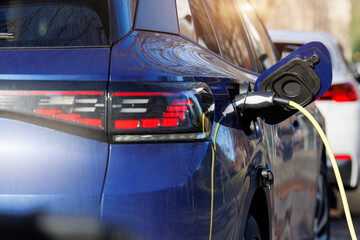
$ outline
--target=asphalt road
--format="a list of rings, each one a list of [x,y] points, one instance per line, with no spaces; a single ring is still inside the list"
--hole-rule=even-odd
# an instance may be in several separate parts
[[[331,219],[330,232],[330,236],[331,236],[330,240],[346,240],[351,239],[348,228],[347,223],[345,218],[341,217],[342,218],[333,218]],[[354,218],[353,221],[356,233],[358,239],[360,239],[360,217],[356,217],[358,218]]]

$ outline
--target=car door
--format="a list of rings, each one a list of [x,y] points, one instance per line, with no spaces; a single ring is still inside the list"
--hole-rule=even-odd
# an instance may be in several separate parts
[[[293,131],[290,124],[290,120],[286,120],[276,126],[272,126],[260,123],[260,131],[263,135],[259,138],[251,138],[244,136],[238,139],[247,139],[246,143],[251,152],[244,151],[244,155],[238,155],[240,162],[254,162],[258,161],[258,156],[263,154],[266,162],[270,159],[270,165],[275,177],[274,191],[274,202],[270,204],[273,205],[275,222],[272,223],[273,226],[278,226],[277,233],[270,233],[277,236],[290,236],[289,223],[293,187],[292,184],[294,174],[293,169]],[[234,65],[247,69],[246,75],[255,82],[260,73],[259,54],[256,50],[252,51],[251,44],[251,40],[248,36],[243,26],[240,9],[244,7],[237,1],[217,1],[207,0],[210,14],[212,17],[224,58]],[[270,57],[267,57],[266,52],[261,52],[262,57],[269,68],[276,61],[274,52],[270,51]],[[245,195],[242,190],[237,197],[241,202],[245,202]],[[241,185],[235,182],[235,188],[240,189]],[[257,34],[257,39],[261,40],[264,36]],[[235,148],[241,148],[240,144]],[[227,13],[223,15],[220,13]]]
[[[273,237],[283,239],[292,238],[291,230],[292,226],[292,220],[295,216],[292,210],[294,195],[294,189],[295,171],[294,173],[296,155],[300,153],[300,148],[298,148],[298,139],[293,137],[302,135],[299,124],[295,117],[291,117],[274,126],[263,125],[265,129],[272,128],[275,135],[275,153],[271,161],[271,167],[273,171],[275,180],[273,197],[274,205],[273,209],[274,217],[274,228]],[[251,5],[245,1],[237,1],[237,7],[242,10],[243,21],[247,31],[253,51],[256,57],[258,70],[260,72],[264,71],[275,63],[277,58],[272,44],[265,29],[260,21]]]

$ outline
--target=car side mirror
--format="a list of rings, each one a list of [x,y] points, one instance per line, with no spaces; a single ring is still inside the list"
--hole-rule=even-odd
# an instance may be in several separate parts
[[[264,119],[267,124],[275,124],[281,122],[298,111],[289,106],[277,105],[270,102],[272,96],[288,99],[297,103],[304,107],[316,100],[328,90],[332,81],[332,68],[330,55],[326,47],[321,42],[311,42],[300,47],[295,50],[261,74],[255,82],[254,92],[249,92],[244,95],[237,96],[236,104],[239,114],[245,118],[249,118],[247,122],[251,121],[256,117],[260,117]],[[268,100],[260,96],[267,96]],[[260,102],[265,101],[265,103]]]

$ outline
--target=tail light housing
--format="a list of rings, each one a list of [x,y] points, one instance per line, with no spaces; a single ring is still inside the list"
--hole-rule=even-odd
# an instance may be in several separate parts
[[[53,90],[60,89],[57,82],[43,90],[36,89],[44,89],[43,83],[22,85],[23,90],[0,90],[0,117],[13,119],[38,125],[105,142],[110,140],[111,143],[187,141],[199,141],[208,139],[211,131],[212,113],[209,109],[213,106],[213,99],[207,86],[201,83],[148,83],[136,84],[132,82],[111,84],[109,93],[104,90],[96,90],[100,87],[87,87],[77,83],[61,84],[63,90]],[[19,89],[18,85],[7,86],[7,89]],[[106,89],[105,84],[99,89]],[[75,90],[73,86],[78,86]],[[88,90],[78,90],[79,88]]]
[[[105,128],[106,128],[105,113],[106,106],[105,91],[92,90],[4,90],[0,90],[0,117],[13,119],[38,125],[98,140],[106,141],[106,137]],[[18,89],[18,85],[11,88]]]
[[[192,141],[207,140],[210,134],[212,117],[209,109],[213,103],[213,99],[207,87],[203,84],[192,83],[186,84],[165,84],[143,83],[136,86],[128,87],[132,84],[123,84],[113,85],[110,92],[109,111],[109,130],[112,141],[116,143],[133,142],[148,142],[187,141]]]
[[[339,102],[346,102],[357,101],[358,97],[357,91],[354,85],[350,83],[345,83],[341,84],[332,84],[328,91],[323,94],[319,99],[320,100],[329,100]]]
[[[351,161],[352,160],[350,155],[335,155],[336,162],[337,161]]]

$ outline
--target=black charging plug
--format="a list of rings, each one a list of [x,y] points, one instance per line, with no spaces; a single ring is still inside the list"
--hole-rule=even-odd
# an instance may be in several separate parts
[[[276,96],[274,92],[249,92],[237,95],[233,102],[233,106],[237,111],[244,126],[249,125],[250,122],[255,120],[258,117],[264,119],[266,123],[272,124],[279,123],[278,119],[282,120],[288,117],[294,113],[294,111],[288,108],[289,100],[282,98]]]

